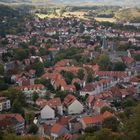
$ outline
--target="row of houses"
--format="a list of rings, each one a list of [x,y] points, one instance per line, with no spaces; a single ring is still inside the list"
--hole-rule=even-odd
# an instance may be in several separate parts
[[[79,101],[78,101],[76,97],[70,94],[65,97],[63,102],[61,102],[60,98],[58,98],[50,99],[49,101],[42,99],[38,99],[36,102],[36,104],[42,108],[41,112],[40,110],[41,119],[45,120],[50,119],[55,119],[57,116],[57,114],[61,115],[61,116],[65,114],[65,115],[67,114],[68,115],[79,114],[83,113],[84,109],[84,108],[83,104]]]

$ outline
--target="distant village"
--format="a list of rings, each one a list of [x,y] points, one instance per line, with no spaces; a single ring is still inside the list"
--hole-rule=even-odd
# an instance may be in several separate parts
[[[1,86],[0,97],[0,131],[9,131],[10,127],[16,134],[23,135],[28,134],[31,125],[36,128],[36,134],[43,138],[54,139],[62,138],[64,140],[75,140],[85,133],[90,128],[94,128],[98,130],[102,128],[104,120],[110,117],[114,117],[119,121],[117,114],[124,111],[122,104],[129,98],[133,99],[136,102],[140,100],[140,30],[135,31],[118,29],[111,27],[107,27],[96,21],[81,20],[75,17],[67,18],[47,19],[49,18],[41,19],[36,16],[34,18],[26,21],[26,32],[19,34],[8,34],[4,37],[0,35],[0,79],[3,79],[8,83],[8,88],[6,89],[4,84],[0,81]],[[20,104],[23,96],[25,99],[25,106],[23,107],[24,114],[20,113],[20,107],[18,110],[18,100],[15,101],[16,96],[16,92],[23,95],[19,99]],[[12,92],[15,97],[13,97],[6,92]],[[8,78],[5,80],[5,73]]]

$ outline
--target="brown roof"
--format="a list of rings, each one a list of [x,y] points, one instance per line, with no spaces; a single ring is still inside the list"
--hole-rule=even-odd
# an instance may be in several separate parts
[[[67,95],[64,99],[64,105],[68,107],[70,105],[76,100],[76,97],[70,94],[71,95]]]
[[[59,133],[60,131],[63,127],[63,126],[57,123],[53,125],[51,129],[51,133]]]

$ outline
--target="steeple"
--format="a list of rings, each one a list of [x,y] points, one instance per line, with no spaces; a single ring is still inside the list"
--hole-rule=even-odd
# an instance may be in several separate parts
[[[106,36],[103,36],[102,39],[102,48],[101,46],[102,50],[104,50],[108,49],[108,45],[107,41]]]

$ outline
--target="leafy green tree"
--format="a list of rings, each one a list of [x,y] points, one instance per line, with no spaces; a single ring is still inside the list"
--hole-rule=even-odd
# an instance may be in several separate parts
[[[32,124],[29,126],[28,133],[35,134],[37,133],[38,129],[37,125],[33,124]]]
[[[81,88],[80,84],[75,82],[74,85],[76,89],[76,91],[79,91]]]
[[[7,133],[9,134],[4,134],[3,140],[39,140],[41,139],[37,136],[30,136],[32,135],[28,136],[27,135],[23,136],[18,136],[14,134],[11,134]]]
[[[112,112],[113,112],[113,109],[107,106],[105,106],[101,108],[101,114],[102,114],[107,111]]]
[[[58,91],[55,93],[55,97],[58,97],[63,101],[65,97],[69,94],[71,93],[68,91]]]
[[[17,99],[23,107],[24,106],[26,105],[25,96],[22,92],[14,88],[10,87],[9,89],[8,87],[8,90],[1,92],[0,95],[5,96],[9,98],[11,102],[12,105],[14,101],[16,99]]]
[[[122,107],[125,108],[131,107],[136,105],[136,103],[134,99],[130,98],[126,98],[122,103]]]
[[[48,89],[46,90],[53,91],[54,91],[54,87],[52,86],[51,81],[50,79],[40,78],[38,79],[36,79],[35,82],[37,84],[42,84]]]
[[[131,115],[127,121],[126,121],[124,129],[125,135],[125,139],[130,140],[139,140],[140,138],[140,104],[134,108]]]
[[[47,52],[45,48],[40,48],[39,51],[40,56],[48,55],[47,54]]]
[[[3,64],[0,64],[0,75],[3,75],[4,73],[4,68]]]
[[[24,110],[20,102],[16,99],[15,99],[12,105],[12,109],[11,109],[13,113],[18,113],[24,115]]]
[[[9,86],[5,81],[4,79],[0,79],[0,91],[5,90],[7,90]]]
[[[27,58],[28,58],[29,54],[29,50],[28,49],[18,48],[19,49],[15,49],[14,52],[15,59],[21,60],[21,61]]]
[[[88,73],[87,78],[87,83],[90,83],[94,81],[94,79],[92,73]]]
[[[134,55],[134,59],[137,61],[140,61],[140,55],[138,54],[139,55]]]
[[[75,76],[74,75],[74,74],[68,71],[61,71],[61,73],[65,79],[67,84],[71,84],[72,81]]]
[[[44,72],[44,67],[43,63],[39,62],[37,62],[33,65],[33,70],[34,68],[36,70],[36,74],[37,76],[41,76]]]
[[[36,101],[39,97],[38,93],[34,92],[32,98],[34,102]]]
[[[100,56],[97,62],[98,62],[99,66],[100,66],[100,70],[109,70],[110,65],[111,63],[109,57],[106,55],[100,55]]]
[[[112,70],[117,71],[125,71],[126,65],[122,62],[116,62],[114,65],[114,69]]]
[[[106,118],[103,122],[103,127],[106,128],[110,129],[115,132],[116,131],[118,130],[119,124],[119,123],[116,117],[110,117]]]
[[[84,75],[84,70],[82,69],[80,69],[77,74],[78,78],[81,80],[83,80],[85,73]]]
[[[34,117],[35,117],[35,113],[33,112],[29,112],[25,113],[25,119],[27,124],[29,124],[33,123]]]

